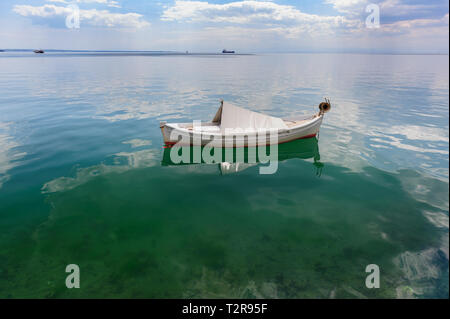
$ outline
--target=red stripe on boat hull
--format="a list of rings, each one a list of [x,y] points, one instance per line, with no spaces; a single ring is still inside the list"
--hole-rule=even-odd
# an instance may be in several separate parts
[[[306,139],[316,137],[317,134],[315,133],[313,134],[312,134],[304,136],[297,138],[296,138],[286,141],[278,143],[278,145],[281,144],[292,142],[292,141],[300,139]],[[174,146],[177,142],[165,142],[165,144],[164,148],[170,148]],[[248,147],[244,145],[245,146],[233,146],[233,148],[242,147]],[[194,146],[191,144],[187,146]],[[267,146],[270,144],[267,144],[263,146]],[[185,145],[180,145],[183,146]]]

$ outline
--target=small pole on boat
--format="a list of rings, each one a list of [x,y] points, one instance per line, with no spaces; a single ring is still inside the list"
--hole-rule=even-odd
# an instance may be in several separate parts
[[[324,114],[330,111],[331,107],[331,103],[329,98],[325,97],[324,98],[325,102],[321,102],[319,105],[319,110],[318,117],[324,116]],[[317,138],[319,141],[320,135],[320,131],[318,131],[317,134]]]
[[[319,116],[321,116],[330,111],[331,108],[331,104],[330,99],[329,99],[325,97],[324,96],[325,102],[321,102],[319,105]]]

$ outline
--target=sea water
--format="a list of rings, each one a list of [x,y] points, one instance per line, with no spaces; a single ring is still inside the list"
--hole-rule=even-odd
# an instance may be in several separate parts
[[[430,55],[277,54],[234,55],[96,54],[55,53],[43,54],[0,52],[0,298],[89,298],[93,297],[158,298],[375,298],[448,297],[449,74],[448,56]],[[323,121],[319,138],[280,145],[280,157],[276,174],[260,175],[258,165],[249,165],[228,174],[220,164],[172,165],[164,148],[158,122],[188,122],[192,120],[211,120],[221,99],[249,109],[284,118],[314,115],[324,97],[331,98],[332,108]],[[68,289],[65,284],[68,264],[77,264],[80,270],[80,288]],[[380,268],[380,288],[366,287],[366,266],[374,264]]]

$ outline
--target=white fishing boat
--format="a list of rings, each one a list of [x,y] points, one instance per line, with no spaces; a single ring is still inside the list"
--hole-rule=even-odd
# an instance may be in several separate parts
[[[296,119],[283,119],[255,112],[239,107],[227,102],[221,101],[221,104],[212,121],[208,122],[174,123],[160,122],[160,126],[165,144],[171,146],[176,144],[182,146],[196,146],[227,147],[261,146],[284,143],[298,139],[310,138],[315,137],[318,133],[325,113],[331,109],[331,105],[329,99],[325,99],[325,102],[320,103],[318,113],[306,118]],[[273,138],[275,134],[277,138]]]

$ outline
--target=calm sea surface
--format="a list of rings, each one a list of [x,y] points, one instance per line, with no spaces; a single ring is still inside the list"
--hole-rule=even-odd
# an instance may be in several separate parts
[[[358,55],[304,54],[231,56],[209,55],[111,55],[43,54],[0,52],[0,298],[136,297],[161,298],[183,297],[284,298],[448,297],[449,219],[449,56]],[[275,175],[260,175],[258,165],[227,175],[218,164],[174,165],[167,161],[158,121],[210,120],[222,99],[250,109],[286,118],[315,113],[324,96],[332,98],[333,110],[325,116],[319,138],[280,145],[280,161]],[[78,264],[81,271],[81,289],[66,289],[67,264]],[[366,265],[380,266],[380,289],[366,289]]]

